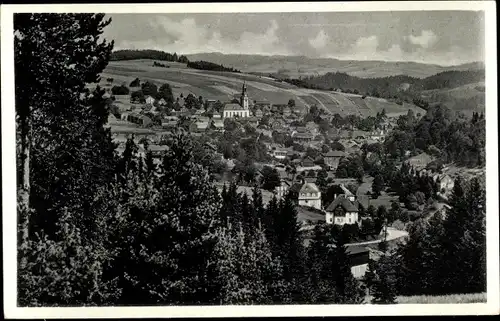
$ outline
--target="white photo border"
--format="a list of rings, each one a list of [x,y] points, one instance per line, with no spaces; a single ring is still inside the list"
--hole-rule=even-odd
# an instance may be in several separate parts
[[[372,316],[415,315],[479,315],[500,313],[499,302],[499,245],[498,228],[499,224],[498,199],[498,153],[497,94],[496,9],[494,1],[411,1],[381,2],[308,2],[254,3],[185,3],[163,4],[95,4],[37,5],[1,5],[1,33],[2,121],[2,190],[4,286],[4,314],[6,318],[115,318],[170,317],[174,318],[191,317],[239,317],[250,316],[254,317],[289,316]],[[385,305],[304,305],[237,306],[122,307],[40,308],[17,308],[16,211],[16,166],[14,88],[13,14],[20,12],[58,13],[67,12],[142,13],[171,13],[296,12],[414,11],[447,11],[452,10],[483,11],[485,15],[485,38],[486,134],[487,240],[487,302],[475,304],[407,304]]]

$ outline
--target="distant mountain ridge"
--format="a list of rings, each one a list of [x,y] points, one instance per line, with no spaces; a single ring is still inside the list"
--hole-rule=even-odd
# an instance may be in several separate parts
[[[452,66],[442,66],[434,64],[428,64],[413,62],[364,61],[358,60],[343,60],[332,58],[311,58],[304,56],[291,56],[275,55],[271,56],[261,55],[230,54],[216,53],[200,53],[196,54],[186,55],[189,60],[203,60],[225,65],[246,72],[259,73],[263,74],[270,73],[278,73],[291,78],[296,78],[307,75],[320,75],[329,72],[342,72],[362,78],[375,78],[400,75],[405,75],[417,78],[425,78],[442,72],[455,70],[458,71],[484,69],[484,62],[475,62]]]

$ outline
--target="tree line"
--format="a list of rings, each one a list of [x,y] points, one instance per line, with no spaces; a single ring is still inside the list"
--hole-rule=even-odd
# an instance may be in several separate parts
[[[240,71],[231,67],[226,67],[220,64],[218,64],[201,60],[202,61],[188,61],[187,63],[187,67],[195,69],[226,72],[235,72],[239,73]]]
[[[147,49],[148,50],[134,50],[127,49],[123,50],[119,50],[111,52],[110,60],[113,61],[128,60],[147,59],[165,61],[184,63],[187,63],[188,61],[187,57],[183,55],[179,55],[176,53],[168,53],[163,51]]]

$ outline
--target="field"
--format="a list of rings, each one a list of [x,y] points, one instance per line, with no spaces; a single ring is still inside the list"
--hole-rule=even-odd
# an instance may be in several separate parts
[[[422,91],[422,97],[428,100],[443,104],[445,106],[453,110],[461,112],[469,116],[473,112],[485,112],[485,86],[484,82],[478,82],[451,89],[441,89]]]
[[[456,294],[440,296],[429,296],[425,295],[419,296],[401,296],[397,297],[398,304],[452,304],[475,303],[486,303],[486,293],[474,293],[472,294]]]
[[[176,98],[182,93],[184,97],[191,93],[197,97],[201,96],[205,99],[212,99],[224,101],[228,101],[233,98],[233,94],[241,92],[241,88],[244,82],[247,84],[248,94],[251,100],[261,100],[268,101],[274,104],[286,104],[290,99],[294,99],[298,109],[305,111],[314,103],[331,114],[338,113],[344,116],[351,114],[363,116],[373,115],[385,108],[388,114],[392,113],[403,114],[409,109],[419,108],[412,105],[400,106],[394,103],[382,100],[371,102],[370,97],[362,101],[359,95],[352,95],[341,93],[299,88],[287,83],[275,81],[266,77],[242,73],[227,73],[189,69],[185,65],[178,63],[167,63],[171,68],[154,67],[152,60],[133,60],[131,61],[111,61],[107,67],[101,75],[101,81],[100,85],[109,88],[114,85],[124,84],[129,85],[136,77],[143,81],[150,81],[160,86],[164,83],[169,83]],[[128,98],[119,98],[118,103],[126,109],[129,105]],[[114,78],[113,84],[107,83],[107,78]]]

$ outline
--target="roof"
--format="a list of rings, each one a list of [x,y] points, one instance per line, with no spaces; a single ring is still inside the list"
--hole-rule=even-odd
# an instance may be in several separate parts
[[[342,184],[339,185],[342,190],[343,190],[344,194],[345,195],[350,196],[354,196],[354,194]]]
[[[336,150],[332,150],[334,151],[330,151],[327,153],[322,154],[324,158],[325,157],[343,157],[347,154],[342,151]]]
[[[213,121],[213,125],[216,127],[224,127],[224,122],[220,119],[214,119]]]
[[[351,202],[345,195],[340,195],[327,207],[326,211],[332,212],[340,205],[345,211],[350,212],[358,212],[358,208],[355,203]]]
[[[302,184],[298,183],[293,183],[289,190],[289,191],[298,193],[301,189],[302,188]]]
[[[352,255],[357,254],[369,252],[369,249],[365,247],[361,246],[347,246],[346,249],[348,255]]]
[[[300,193],[316,193],[320,192],[318,187],[317,187],[315,183],[305,183],[300,190]]]
[[[244,109],[241,105],[234,103],[227,103],[229,104],[225,104],[224,109],[224,111],[229,110],[244,110]]]
[[[298,133],[307,133],[308,131],[309,130],[305,127],[297,127],[296,130]]]

